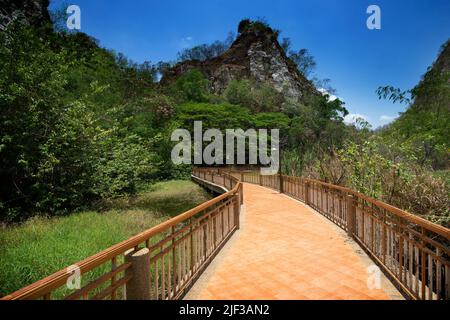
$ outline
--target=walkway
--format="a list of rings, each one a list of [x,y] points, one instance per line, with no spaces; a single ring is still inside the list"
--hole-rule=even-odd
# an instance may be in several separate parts
[[[356,299],[401,299],[402,297],[389,281],[382,275],[380,289],[369,289],[367,282],[370,275],[367,268],[374,264],[359,247],[347,237],[346,233],[312,209],[297,201],[270,189],[250,184],[244,184],[244,210],[241,220],[241,228],[224,247],[188,293],[185,299]]]

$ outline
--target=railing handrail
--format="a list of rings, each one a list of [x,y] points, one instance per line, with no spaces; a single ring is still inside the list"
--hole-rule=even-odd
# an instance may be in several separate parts
[[[432,222],[421,217],[394,206],[373,198],[351,189],[347,187],[336,185],[318,180],[314,179],[295,176],[283,175],[283,177],[301,179],[307,182],[313,183],[321,185],[337,190],[345,192],[358,197],[382,208],[397,216],[405,219],[420,226],[428,229],[446,238],[450,238],[450,229]],[[215,169],[227,174],[228,172],[235,173],[249,173],[260,174],[259,172],[250,170],[227,170]],[[200,170],[213,170],[209,168],[200,169]]]
[[[150,238],[173,227],[181,222],[185,221],[198,213],[216,204],[230,196],[236,194],[241,186],[241,182],[234,177],[229,176],[230,179],[236,182],[236,185],[229,191],[203,203],[187,211],[149,229],[129,238],[74,264],[73,265],[79,267],[81,273],[85,273],[110,260],[114,257],[136,246]],[[9,300],[28,299],[39,296],[56,289],[63,285],[71,275],[66,267],[46,277],[1,298],[0,300]]]
[[[285,177],[291,177],[303,179],[308,182],[319,184],[333,189],[342,191],[351,194],[380,207],[399,217],[403,218],[422,227],[426,228],[446,238],[450,238],[450,229],[427,220],[423,218],[391,205],[379,200],[370,197],[349,188],[328,183],[318,180],[293,176],[289,176],[283,175]]]

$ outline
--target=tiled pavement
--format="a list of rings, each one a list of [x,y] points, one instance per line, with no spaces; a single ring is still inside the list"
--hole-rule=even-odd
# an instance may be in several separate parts
[[[244,184],[244,210],[241,220],[241,229],[235,233],[187,294],[185,299],[356,299],[401,299],[401,295],[383,275],[380,289],[369,289],[367,284],[368,274],[367,267],[373,264],[357,245],[347,237],[346,233],[322,216],[301,203],[273,190],[250,184]]]

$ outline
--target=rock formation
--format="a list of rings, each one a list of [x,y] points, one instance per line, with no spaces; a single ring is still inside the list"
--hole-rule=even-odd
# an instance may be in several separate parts
[[[194,69],[200,70],[206,77],[209,81],[211,91],[215,93],[222,93],[232,79],[252,79],[264,83],[269,84],[276,90],[284,95],[284,97],[290,100],[300,100],[306,93],[318,93],[312,83],[305,78],[298,70],[296,65],[289,59],[277,40],[277,33],[270,28],[259,23],[255,28],[254,23],[248,22],[249,26],[245,28],[241,27],[240,28],[238,37],[227,51],[218,57],[204,61],[184,61],[165,71],[161,82],[163,85],[171,82],[179,76]]]

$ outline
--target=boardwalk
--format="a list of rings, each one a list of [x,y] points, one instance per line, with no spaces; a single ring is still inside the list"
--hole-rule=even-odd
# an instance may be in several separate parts
[[[185,299],[400,299],[400,295],[390,282],[382,276],[380,289],[369,289],[367,283],[368,275],[368,267],[373,266],[372,262],[352,240],[340,229],[321,215],[299,202],[270,189],[250,184],[244,184],[244,210],[241,220],[241,228],[230,240],[186,295]]]

